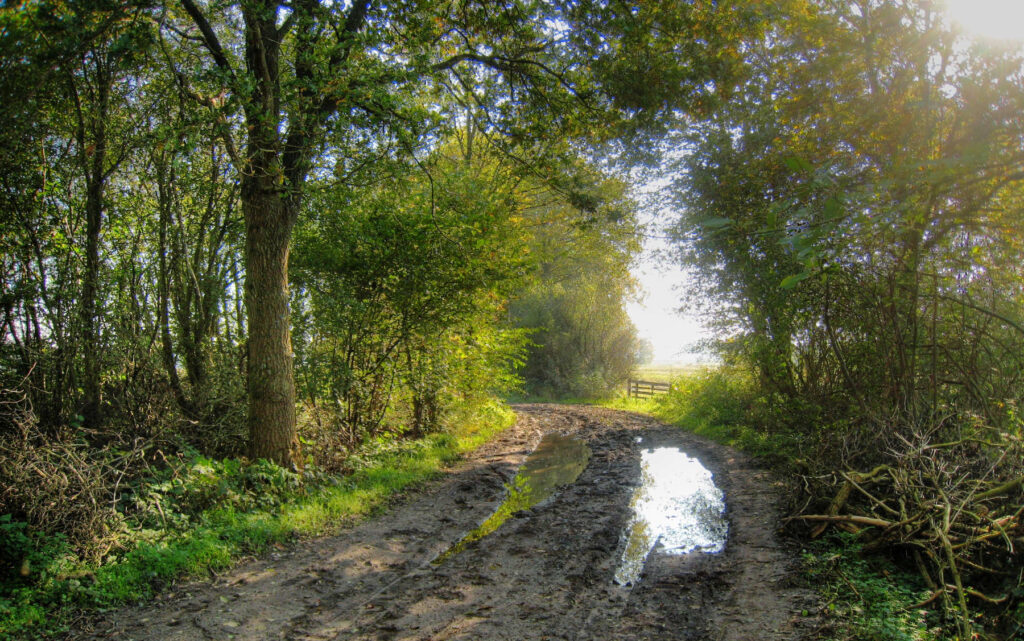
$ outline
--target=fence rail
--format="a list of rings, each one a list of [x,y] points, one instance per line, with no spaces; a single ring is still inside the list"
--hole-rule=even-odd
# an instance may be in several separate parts
[[[635,380],[629,380],[627,384],[627,398],[647,398],[652,397],[658,394],[664,394],[670,392],[671,386],[669,383]]]

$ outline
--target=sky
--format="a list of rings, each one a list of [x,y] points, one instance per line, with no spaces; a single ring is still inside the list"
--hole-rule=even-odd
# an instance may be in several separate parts
[[[950,17],[962,27],[969,34],[986,38],[1019,40],[1024,39],[1024,0],[945,0]]]
[[[654,363],[659,364],[687,364],[707,361],[709,356],[690,353],[691,347],[706,336],[697,318],[691,314],[677,312],[682,296],[680,290],[687,286],[687,277],[678,267],[670,267],[657,264],[649,251],[645,251],[643,258],[632,272],[647,294],[642,302],[627,304],[627,310],[641,337],[651,341],[654,348]]]
[[[638,331],[639,337],[650,341],[654,349],[654,364],[688,364],[708,362],[710,355],[695,353],[695,344],[709,337],[695,314],[680,311],[685,292],[691,286],[687,274],[678,266],[659,259],[658,254],[669,249],[662,226],[677,218],[678,214],[665,204],[667,200],[659,197],[658,192],[667,187],[668,180],[650,182],[640,189],[640,199],[649,205],[640,212],[641,222],[647,227],[647,233],[644,248],[639,260],[631,272],[641,288],[641,300],[626,305],[627,311]]]

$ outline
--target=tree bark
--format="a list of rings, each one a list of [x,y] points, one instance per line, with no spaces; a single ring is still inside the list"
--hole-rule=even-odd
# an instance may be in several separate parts
[[[174,344],[170,326],[170,285],[172,264],[168,261],[169,246],[168,231],[171,224],[171,210],[173,204],[170,192],[175,176],[173,169],[169,170],[164,158],[153,158],[156,164],[158,197],[159,225],[158,318],[162,347],[162,361],[175,399],[185,416],[191,419],[197,419],[195,408],[185,394],[177,369],[177,359],[174,352]]]
[[[101,375],[99,359],[98,330],[98,307],[97,302],[100,261],[99,256],[99,238],[102,224],[104,183],[102,179],[90,178],[87,190],[86,215],[86,264],[83,278],[81,311],[84,378],[82,382],[83,392],[82,414],[86,425],[93,430],[101,426]],[[102,144],[97,144],[96,156],[102,155]]]
[[[253,459],[267,459],[284,466],[292,466],[300,461],[296,429],[293,357],[290,336],[290,321],[288,277],[289,240],[296,216],[281,193],[261,190],[258,179],[249,178],[243,187],[242,205],[246,223],[246,280],[245,287],[249,327],[248,346],[248,402],[249,456]]]
[[[110,72],[100,54],[93,52],[94,73],[91,112],[87,117],[78,94],[74,77],[71,81],[76,103],[77,127],[76,135],[82,169],[86,179],[86,247],[80,309],[82,328],[83,382],[82,414],[85,425],[92,429],[100,428],[102,422],[101,405],[101,375],[99,339],[99,306],[100,238],[104,209],[105,188],[107,179],[106,154],[107,148],[106,121],[109,110]]]

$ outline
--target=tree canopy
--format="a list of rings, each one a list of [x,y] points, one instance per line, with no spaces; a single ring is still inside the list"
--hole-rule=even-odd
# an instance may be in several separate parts
[[[176,405],[190,421],[205,422],[245,385],[248,455],[289,464],[302,460],[297,439],[291,303],[337,317],[349,302],[327,313],[315,272],[344,273],[335,290],[374,270],[392,305],[404,305],[402,340],[434,322],[435,329],[481,305],[481,293],[519,269],[511,253],[518,226],[471,220],[492,214],[505,222],[518,205],[513,180],[551,191],[585,219],[600,204],[579,180],[577,167],[598,144],[607,144],[626,132],[654,131],[665,114],[705,102],[735,75],[740,34],[756,25],[755,14],[703,4],[656,5],[625,13],[614,3],[351,2],[107,2],[82,6],[47,0],[6,8],[3,13],[4,93],[10,156],[4,191],[12,200],[6,344],[21,350],[22,361],[10,376],[46,376],[38,406],[55,425],[70,418],[101,430],[116,406],[110,373],[123,371],[115,342],[139,354],[130,361],[166,378]],[[323,233],[342,234],[332,249],[305,244],[297,298],[288,291],[293,235],[327,241]],[[367,238],[408,243],[409,259],[434,242],[436,262],[399,264],[399,254],[365,253]],[[635,82],[658,50],[658,82]],[[77,251],[54,260],[57,237]],[[384,208],[406,222],[386,232]],[[463,144],[462,161],[443,161],[456,144]],[[52,368],[34,368],[44,353],[52,353]],[[241,380],[225,374],[230,363],[245,374]]]

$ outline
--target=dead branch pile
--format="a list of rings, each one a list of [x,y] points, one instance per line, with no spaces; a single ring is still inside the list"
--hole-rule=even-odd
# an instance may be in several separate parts
[[[82,556],[100,558],[116,544],[118,531],[124,523],[117,504],[131,481],[150,468],[145,455],[155,447],[154,441],[141,438],[105,438],[102,446],[88,440],[89,432],[81,428],[66,428],[57,433],[44,433],[23,399],[10,400],[13,395],[9,392],[0,403],[0,420],[3,424],[0,430],[0,513],[11,515],[30,524],[33,530],[49,534],[61,534]]]
[[[972,638],[972,612],[996,608],[1009,613],[1017,604],[1024,577],[1024,450],[1020,434],[978,429],[948,442],[933,442],[933,435],[898,436],[887,463],[865,472],[847,470],[823,479],[833,486],[832,501],[823,513],[793,516],[813,526],[812,536],[818,536],[830,526],[858,534],[873,548],[900,548],[908,552],[932,595],[914,607],[938,605],[955,621],[962,639]]]

